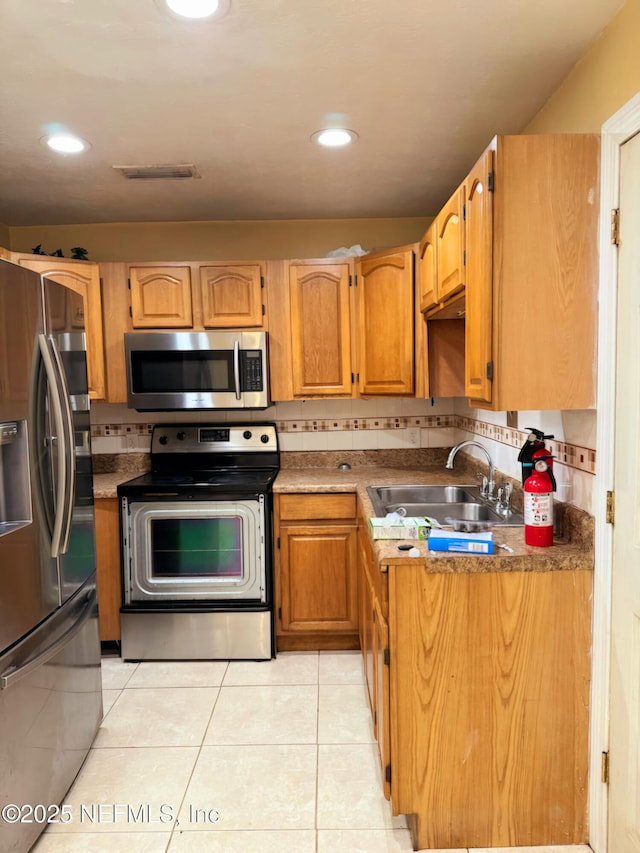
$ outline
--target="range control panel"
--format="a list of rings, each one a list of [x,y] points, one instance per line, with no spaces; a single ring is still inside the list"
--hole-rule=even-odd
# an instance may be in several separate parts
[[[242,453],[275,452],[279,449],[275,423],[253,423],[232,425],[220,424],[156,425],[153,430],[151,446],[151,454],[180,453]]]

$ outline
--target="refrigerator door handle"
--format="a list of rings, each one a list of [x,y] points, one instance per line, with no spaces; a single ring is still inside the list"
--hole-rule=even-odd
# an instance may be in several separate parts
[[[55,513],[51,540],[51,556],[55,558],[64,553],[68,539],[71,518],[70,517],[69,506],[73,499],[74,456],[69,459],[69,426],[71,419],[68,397],[65,393],[64,381],[59,366],[59,357],[52,340],[42,333],[38,338],[39,349],[46,375],[56,435],[51,437],[51,441],[58,440]],[[73,441],[73,432],[71,432],[71,441]]]
[[[53,337],[48,338],[56,367],[58,380],[56,388],[59,395],[65,427],[64,436],[64,461],[66,472],[66,489],[63,510],[64,511],[60,548],[59,554],[66,554],[71,528],[75,498],[76,478],[76,464],[74,426],[70,400],[70,394],[65,377],[65,373],[58,345]]]
[[[83,627],[87,620],[94,612],[93,599],[93,592],[91,590],[83,596],[84,600],[78,605],[82,608],[72,626],[45,649],[19,666],[11,666],[0,675],[0,690],[8,689],[57,655]]]

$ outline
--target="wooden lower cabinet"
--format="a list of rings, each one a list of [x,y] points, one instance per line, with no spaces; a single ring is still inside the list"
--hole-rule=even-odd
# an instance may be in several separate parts
[[[120,641],[121,571],[119,516],[119,502],[117,498],[109,498],[95,500],[95,525],[97,570],[99,632],[101,641]]]
[[[383,583],[386,591],[386,576],[382,576],[371,546],[366,520],[360,515],[358,528],[359,562],[359,580],[358,585],[359,597],[360,639],[366,687],[372,715],[374,734],[377,743],[383,789],[386,799],[390,798],[389,675],[389,634],[386,616],[388,608],[383,589]]]
[[[377,566],[366,553],[366,528],[361,526],[359,555],[360,637],[381,762],[383,784],[389,789],[393,814],[407,814],[415,849],[481,848],[584,844],[587,840],[587,801],[592,572],[587,571],[428,573],[422,560]]]
[[[355,494],[282,494],[275,496],[276,558],[276,632],[278,649],[358,648],[358,633]]]

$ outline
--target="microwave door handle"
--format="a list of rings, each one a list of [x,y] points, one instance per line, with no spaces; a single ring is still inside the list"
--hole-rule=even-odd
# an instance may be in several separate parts
[[[235,395],[237,400],[241,400],[240,375],[240,363],[239,340],[234,341],[233,362],[235,389]]]

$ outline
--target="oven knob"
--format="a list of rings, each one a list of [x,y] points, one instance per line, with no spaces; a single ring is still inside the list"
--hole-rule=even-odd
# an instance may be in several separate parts
[[[161,435],[159,439],[159,443],[162,445],[166,445],[168,442],[168,437],[165,435]]]
[[[181,441],[184,441],[186,437],[186,433],[183,431],[181,431],[177,433],[177,439]]]
[[[260,439],[262,443],[266,444],[267,443],[269,442],[269,438],[268,434],[263,434]]]
[[[248,430],[245,430],[243,433],[243,438],[247,440],[249,440],[252,436],[252,432]]]

